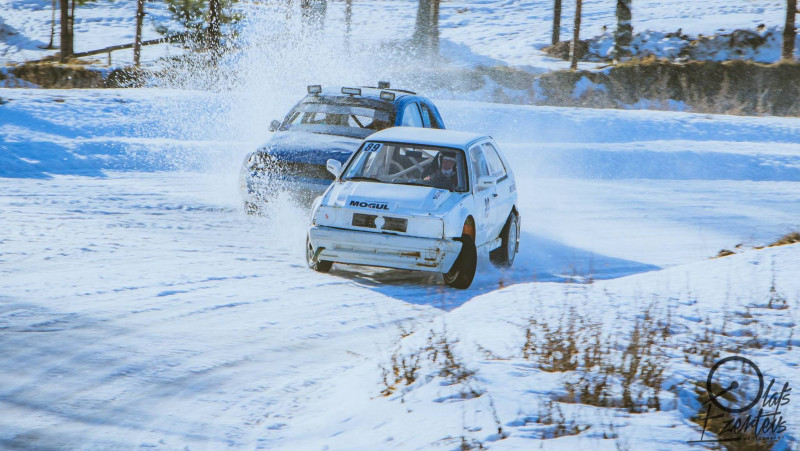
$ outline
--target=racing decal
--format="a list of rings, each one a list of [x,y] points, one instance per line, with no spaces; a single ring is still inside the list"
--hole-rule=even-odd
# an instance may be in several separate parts
[[[486,197],[485,200],[485,217],[488,218],[489,216],[490,205],[490,201],[489,197]]]
[[[366,199],[359,199],[349,198],[346,204],[350,207],[363,208],[372,210],[389,211],[393,210],[393,204],[385,201],[372,200]]]
[[[364,148],[364,152],[375,152],[379,151],[383,144],[381,143],[374,143],[370,142],[372,143],[367,143]]]

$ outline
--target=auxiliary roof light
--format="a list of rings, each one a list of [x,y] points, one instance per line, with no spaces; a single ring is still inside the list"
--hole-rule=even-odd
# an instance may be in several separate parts
[[[380,94],[380,98],[383,100],[390,101],[394,101],[395,99],[395,94],[391,92],[385,91],[381,91]]]
[[[313,94],[315,95],[321,93],[322,90],[321,85],[309,85],[307,88],[309,94]]]
[[[390,82],[388,81],[379,81],[378,84],[378,89],[390,89]]]
[[[341,90],[342,94],[347,94],[352,96],[361,95],[361,89],[357,88],[343,87]]]

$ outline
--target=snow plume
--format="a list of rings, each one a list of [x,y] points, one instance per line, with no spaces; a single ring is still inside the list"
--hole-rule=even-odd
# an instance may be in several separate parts
[[[282,4],[244,4],[245,14],[238,35],[224,45],[225,51],[216,59],[211,53],[197,53],[170,60],[150,81],[151,85],[168,88],[179,88],[183,93],[167,96],[155,104],[152,113],[159,123],[154,129],[143,130],[144,134],[168,134],[180,140],[204,144],[180,149],[165,156],[168,167],[203,171],[213,179],[210,184],[229,191],[231,200],[238,195],[234,189],[243,157],[269,139],[268,125],[272,119],[282,119],[288,110],[304,95],[308,84],[374,86],[380,80],[385,80],[401,66],[406,68],[408,59],[398,56],[409,52],[404,44],[388,48],[377,43],[360,43],[349,46],[344,35],[344,4],[333,3],[328,6],[326,21],[312,26],[303,21],[298,6],[293,9]]]

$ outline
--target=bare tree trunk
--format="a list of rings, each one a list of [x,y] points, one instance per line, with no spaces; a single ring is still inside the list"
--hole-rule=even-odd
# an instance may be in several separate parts
[[[56,0],[52,0],[51,26],[50,39],[46,49],[53,49],[54,45],[55,23],[56,8],[57,4],[56,5]]]
[[[352,0],[346,0],[345,7],[345,45],[347,50],[349,51],[350,45],[350,40],[352,28]]]
[[[797,0],[787,0],[786,20],[783,35],[782,59],[789,61],[794,60],[794,49],[796,37],[796,27],[795,25],[797,9]]]
[[[632,25],[631,21],[632,17],[631,8],[632,0],[617,0],[616,14],[617,18],[617,27],[615,33],[615,44],[612,55],[614,61],[619,61],[623,58],[631,56],[630,46],[632,41]]]
[[[556,45],[560,40],[561,17],[562,13],[562,0],[554,0],[552,34],[551,41],[552,45]]]
[[[428,28],[428,22],[427,20],[430,15],[431,5],[429,0],[419,0],[418,5],[415,28],[413,38],[413,42],[416,47],[421,50],[424,50]]]
[[[139,67],[140,63],[141,48],[142,38],[142,32],[144,13],[144,6],[145,0],[137,0],[136,25],[134,45],[134,54],[133,58],[135,67]]]
[[[570,48],[570,60],[571,62],[570,69],[575,70],[578,68],[578,46],[580,42],[580,30],[581,24],[582,4],[582,0],[576,0],[576,4],[572,42]]]
[[[422,54],[431,58],[438,56],[439,42],[438,17],[439,19],[439,0],[419,0],[415,30],[413,41],[416,47],[420,50]]]
[[[72,21],[70,17],[70,0],[59,0],[60,2],[61,13],[60,34],[60,60],[62,63],[67,61],[74,52],[73,47]]]
[[[209,0],[209,10],[207,36],[207,45],[211,47],[211,49],[215,51],[219,50],[221,35],[219,11],[219,0]]]
[[[430,44],[431,56],[434,58],[438,57],[439,53],[439,18],[440,0],[432,0],[432,5],[431,28]]]

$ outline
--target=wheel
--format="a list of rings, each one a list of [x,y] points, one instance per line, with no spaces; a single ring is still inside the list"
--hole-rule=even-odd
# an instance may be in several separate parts
[[[501,246],[490,252],[490,259],[493,264],[498,267],[509,267],[513,265],[518,248],[518,243],[520,224],[519,219],[516,214],[512,211],[500,235],[501,241]]]
[[[306,260],[309,267],[310,268],[318,272],[325,273],[330,272],[333,262],[329,261],[321,260],[314,261],[313,257],[315,252],[311,244],[309,237],[307,235],[306,244]]]
[[[469,235],[461,235],[463,236],[458,240],[462,242],[462,248],[457,258],[452,267],[448,272],[442,275],[446,284],[457,289],[467,289],[471,284],[475,274],[477,263],[477,253],[474,241]]]

